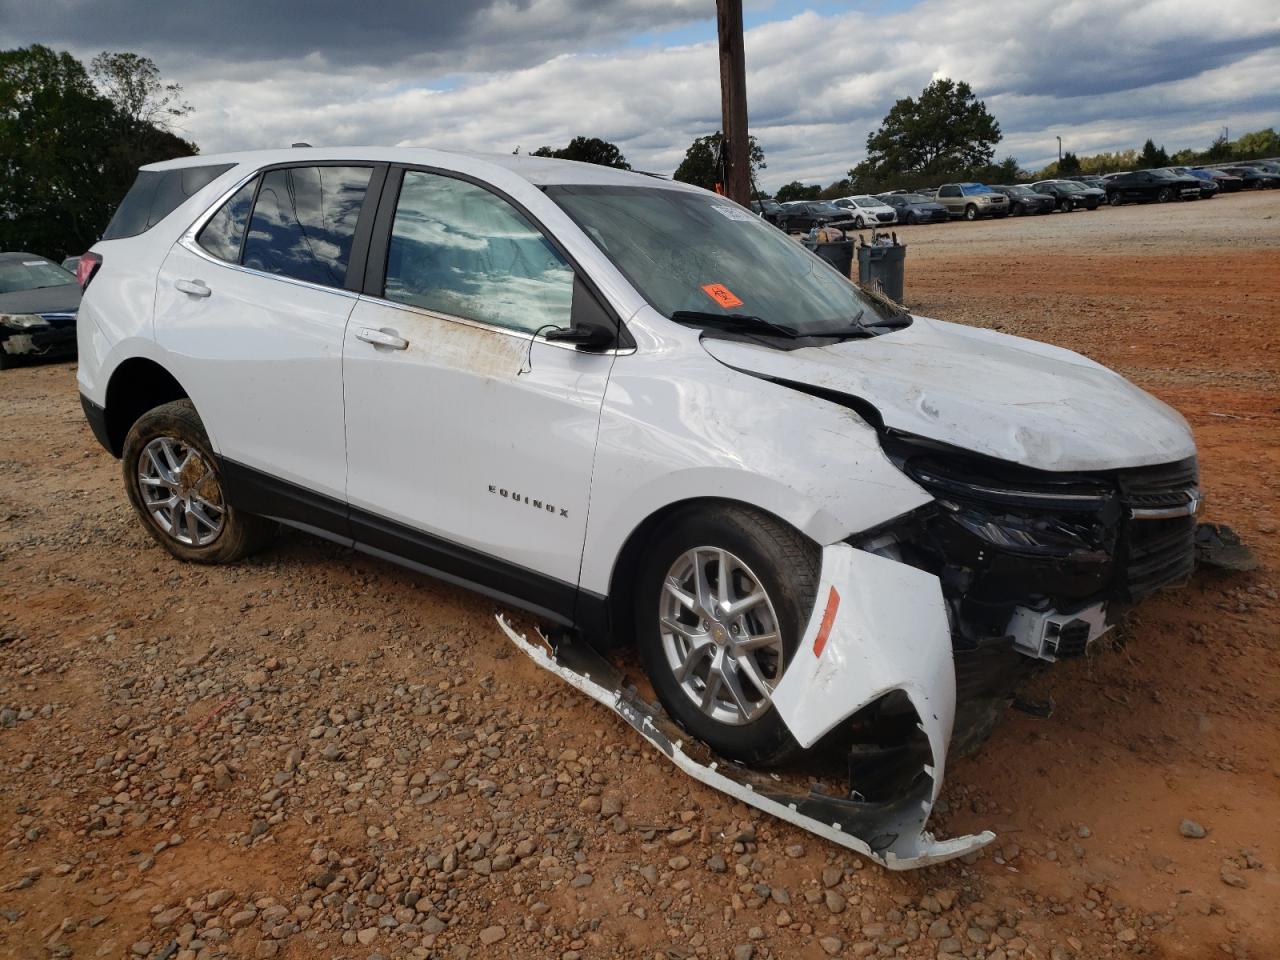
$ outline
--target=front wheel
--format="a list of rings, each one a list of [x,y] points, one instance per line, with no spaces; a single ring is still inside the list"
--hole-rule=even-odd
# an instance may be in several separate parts
[[[177,559],[210,564],[233,562],[268,545],[277,528],[271,521],[241,512],[226,501],[221,473],[201,421],[191,401],[184,399],[159,406],[140,416],[127,435],[122,456],[123,477],[129,499],[148,533]]]
[[[638,647],[647,673],[664,708],[684,728],[722,756],[756,766],[780,764],[801,750],[771,702],[771,695],[795,654],[813,608],[819,576],[820,556],[817,546],[773,517],[751,509],[718,507],[680,515],[660,530],[643,561],[635,613]]]
[[[1173,198],[1173,192],[1169,187],[1159,189],[1157,196],[1158,202],[1163,203],[1170,202]]]
[[[1108,195],[1107,200],[1108,204],[1112,206],[1117,206],[1121,205],[1122,201],[1120,194],[1117,191]]]
[[[964,218],[968,221],[975,221],[978,217],[978,211],[975,205],[969,204],[971,205],[966,206],[964,213]]]

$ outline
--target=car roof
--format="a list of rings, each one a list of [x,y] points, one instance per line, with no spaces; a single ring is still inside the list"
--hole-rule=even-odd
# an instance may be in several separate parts
[[[258,167],[282,163],[304,163],[308,161],[362,161],[412,164],[457,169],[463,165],[478,175],[500,168],[538,187],[553,185],[603,185],[636,186],[708,193],[703,188],[655,176],[582,162],[517,154],[472,152],[419,147],[352,146],[348,147],[304,147],[190,156],[146,165],[139,169],[149,171],[159,171],[220,164],[233,164]]]

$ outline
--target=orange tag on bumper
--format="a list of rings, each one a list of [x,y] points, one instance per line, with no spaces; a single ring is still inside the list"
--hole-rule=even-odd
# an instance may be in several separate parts
[[[740,306],[744,303],[726,287],[718,283],[702,285],[701,289],[719,305],[725,308],[731,308]]]

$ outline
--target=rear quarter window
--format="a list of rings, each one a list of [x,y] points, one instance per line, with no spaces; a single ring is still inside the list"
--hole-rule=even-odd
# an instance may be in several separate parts
[[[232,168],[233,164],[216,164],[157,171],[141,170],[102,235],[103,240],[121,239],[140,235],[162,220],[192,195]]]

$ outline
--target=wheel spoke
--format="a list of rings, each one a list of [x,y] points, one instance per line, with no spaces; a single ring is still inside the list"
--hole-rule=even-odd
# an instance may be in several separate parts
[[[167,466],[163,465],[157,457],[154,448],[150,445],[146,448],[145,453],[160,481],[170,486],[175,482],[171,472]]]
[[[769,631],[761,634],[744,634],[735,640],[734,645],[739,652],[748,652],[777,645],[781,639],[776,631]]]
[[[172,441],[167,438],[160,439],[160,447],[168,466],[170,474],[175,478],[180,471],[180,466],[177,459],[177,455]]]
[[[725,550],[719,550],[717,554],[717,589],[719,608],[724,611],[729,606],[730,600],[729,592],[730,586],[730,579],[727,559]]]
[[[757,589],[748,595],[729,604],[724,611],[724,618],[729,619],[737,617],[762,602],[765,598],[764,591],[756,584]]]
[[[755,687],[760,694],[763,701],[767,702],[771,700],[769,684],[761,674],[758,665],[752,656],[736,658],[735,663],[739,672]]]
[[[723,685],[745,719],[750,717],[754,704],[748,699],[742,687],[736,664],[726,663],[723,673]]]
[[[702,558],[698,551],[693,551],[696,599],[700,612],[705,616],[711,615],[714,610],[715,602]]]
[[[686,591],[674,577],[669,577],[664,585],[667,592],[678,600],[685,609],[696,612],[698,609],[698,603],[697,599]]]
[[[185,517],[187,534],[190,538],[192,545],[198,545],[200,541],[199,528],[199,521],[194,511],[189,508],[185,510]]]
[[[691,644],[687,653],[679,666],[673,673],[677,681],[684,682],[698,665],[714,650],[715,646],[711,640],[707,639],[700,642]]]
[[[722,681],[722,674],[713,665],[707,676],[702,695],[701,706],[704,712],[709,712],[713,709]]]
[[[695,626],[683,623],[674,617],[663,617],[660,622],[663,628],[675,633],[692,642],[700,640],[706,637],[705,632]]]

